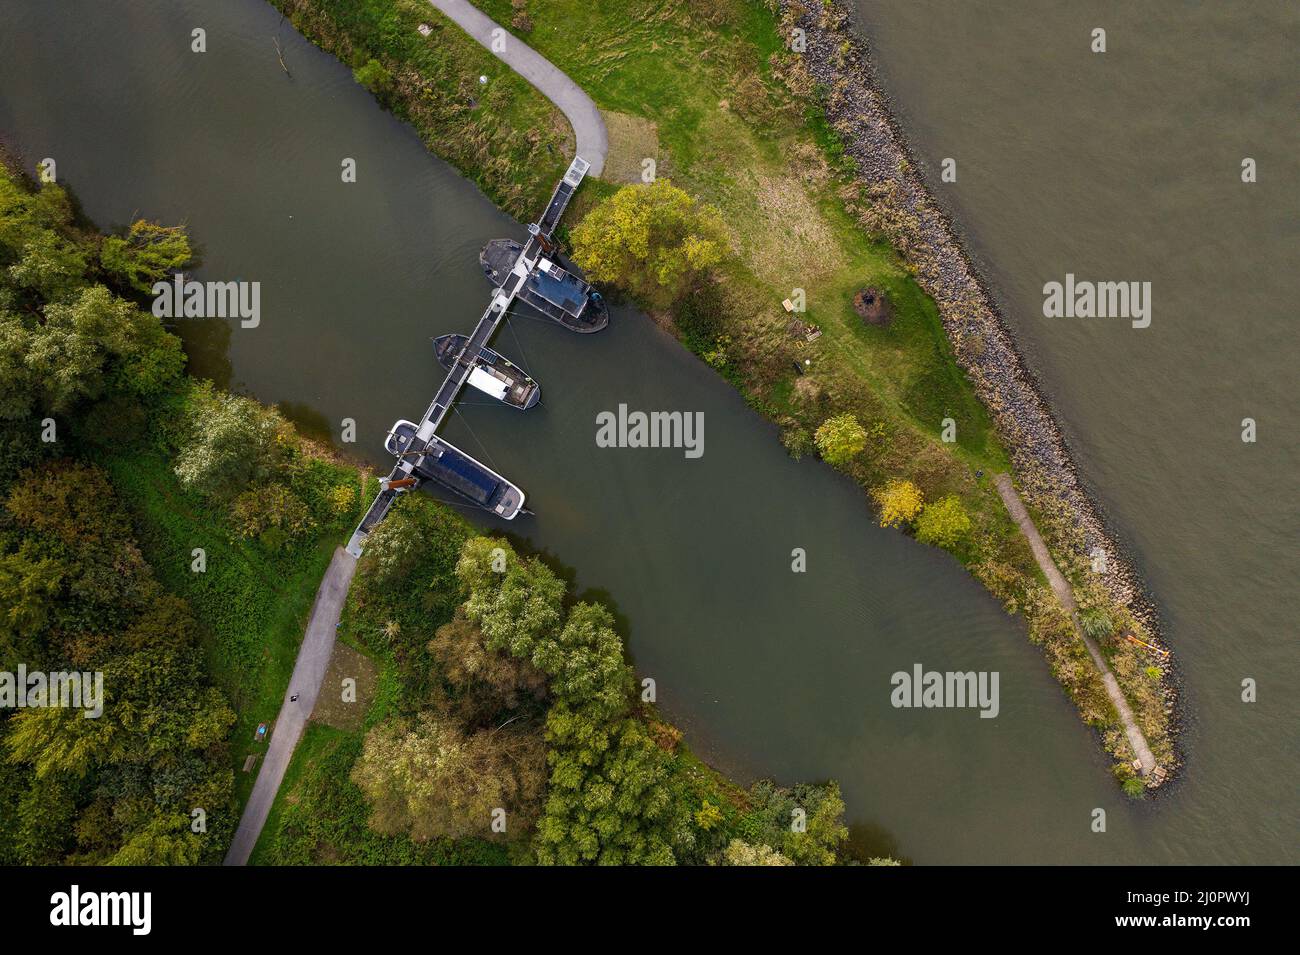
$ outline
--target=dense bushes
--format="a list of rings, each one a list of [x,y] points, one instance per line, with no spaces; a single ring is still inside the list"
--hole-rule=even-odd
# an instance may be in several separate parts
[[[4,498],[3,534],[6,616],[22,620],[23,642],[0,641],[0,670],[100,672],[103,676],[103,713],[93,720],[74,708],[23,709],[0,722],[3,758],[19,768],[2,776],[5,788],[0,800],[21,807],[4,863],[186,864],[219,860],[232,829],[232,774],[226,764],[225,740],[235,715],[202,670],[196,622],[186,603],[164,592],[143,560],[105,475],[93,467],[66,461],[22,474]],[[195,808],[207,814],[198,832],[191,828]]]
[[[231,773],[226,763],[225,739],[235,715],[203,670],[198,627],[187,603],[165,592],[143,558],[131,525],[104,470],[69,457],[128,442],[143,418],[179,384],[183,361],[179,342],[152,316],[102,282],[125,270],[141,282],[160,276],[163,263],[147,254],[149,224],[137,224],[138,243],[110,244],[101,264],[99,237],[77,226],[67,196],[54,184],[35,190],[0,169],[0,542],[0,671],[99,673],[103,692],[98,717],[85,718],[89,705],[0,710],[0,804],[10,807],[0,852],[3,864],[143,864],[218,861],[233,827]],[[168,233],[168,254],[189,259],[184,233]]]
[[[950,495],[925,505],[916,521],[916,538],[925,543],[954,550],[966,539],[970,532],[972,524],[959,498]]]

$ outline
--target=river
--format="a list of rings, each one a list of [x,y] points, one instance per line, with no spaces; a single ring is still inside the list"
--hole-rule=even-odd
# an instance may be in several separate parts
[[[1157,810],[1162,857],[1180,861],[1297,861],[1300,777],[1296,695],[1300,666],[1295,639],[1300,571],[1300,405],[1295,392],[1300,349],[1293,316],[1300,286],[1295,254],[1300,233],[1300,137],[1295,120],[1300,11],[1294,3],[1192,4],[1164,0],[1132,6],[1071,2],[952,3],[940,0],[858,1],[859,26],[869,38],[880,77],[933,192],[953,215],[1067,435],[1082,476],[1150,584],[1182,673],[1187,711],[1185,777]],[[1139,330],[1126,321],[1043,318],[1043,285],[1072,272],[1080,279],[1152,282],[1152,325]],[[1259,681],[1259,702],[1240,701],[1245,677]],[[1091,52],[1092,29],[1106,29],[1106,53]],[[1256,419],[1258,440],[1242,443],[1242,419]],[[1242,183],[1242,160],[1255,159],[1258,182]],[[956,158],[957,182],[942,182],[941,163]]]
[[[839,779],[858,835],[876,851],[892,849],[917,862],[1215,862],[1290,858],[1295,775],[1283,752],[1284,674],[1295,674],[1278,583],[1295,580],[1269,568],[1233,517],[1280,545],[1287,498],[1260,513],[1222,492],[1203,519],[1225,532],[1211,558],[1188,551],[1191,577],[1174,587],[1162,534],[1191,535],[1194,521],[1167,486],[1123,471],[1124,454],[1147,460],[1132,420],[1119,437],[1097,424],[1086,470],[1126,531],[1167,608],[1195,707],[1188,778],[1154,803],[1128,803],[1108,776],[1105,754],[1077,718],[1016,618],[1011,618],[948,556],[875,526],[859,489],[818,462],[789,460],[774,433],[721,379],[635,310],[616,307],[609,330],[586,337],[519,315],[495,343],[542,382],[543,405],[525,414],[469,398],[444,429],[448,437],[522,485],[536,514],[505,528],[575,571],[578,590],[602,596],[616,609],[639,673],[656,679],[659,701],[698,753],[739,778]],[[441,378],[429,338],[472,328],[487,298],[475,256],[486,239],[525,232],[379,107],[342,66],[301,39],[259,0],[92,3],[1,0],[0,135],[32,166],[49,155],[94,222],[111,229],[139,216],[187,224],[203,256],[196,278],[259,280],[263,320],[254,330],[217,323],[182,326],[194,372],[281,406],[306,428],[338,439],[344,417],[357,421],[357,444],[344,448],[382,465],[381,438],[395,418],[417,416]],[[975,710],[893,710],[888,677],[917,663],[939,670],[996,670],[1002,675],[999,717],[981,720]],[[595,415],[623,404],[632,409],[703,411],[705,454],[695,461],[678,450],[598,449]],[[1256,367],[1239,364],[1206,374],[1230,350],[1201,350],[1190,387],[1210,396],[1223,374],[1240,377],[1243,400],[1269,420]],[[1270,691],[1253,710],[1223,701],[1253,671]],[[1143,339],[1125,338],[1108,361],[1142,369]],[[1108,810],[1108,833],[1089,831],[1094,806]],[[1104,396],[1090,384],[1063,416]],[[341,183],[340,162],[357,159],[358,182]],[[193,28],[207,30],[207,53],[190,52]],[[806,549],[808,572],[791,573],[792,549]],[[1170,387],[1169,378],[1140,370],[1144,388]],[[1111,382],[1114,370],[1093,353],[1086,364]],[[1136,482],[1154,484],[1152,496],[1124,501]],[[272,38],[279,33],[292,79],[281,71]],[[1211,600],[1225,586],[1237,587],[1230,609]],[[1194,400],[1179,413],[1205,424]],[[1285,423],[1271,423],[1269,441],[1281,442]],[[1203,454],[1193,482],[1210,482]],[[1181,609],[1173,599],[1191,590],[1193,605]],[[1258,477],[1277,495],[1281,478]],[[1269,293],[1253,309],[1274,308]]]

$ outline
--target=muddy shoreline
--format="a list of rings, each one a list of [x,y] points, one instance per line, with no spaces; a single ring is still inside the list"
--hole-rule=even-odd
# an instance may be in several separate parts
[[[1079,558],[1090,558],[1098,547],[1106,556],[1108,571],[1101,579],[1110,596],[1144,626],[1148,641],[1166,649],[1157,609],[1130,557],[1107,526],[1104,514],[1086,491],[1040,386],[1026,365],[1004,321],[993,294],[965,250],[953,221],[928,192],[906,137],[880,84],[867,44],[842,0],[824,5],[796,0],[777,0],[787,22],[805,32],[804,67],[823,93],[823,108],[874,202],[886,202],[893,228],[905,239],[902,250],[922,288],[936,301],[955,356],[993,417],[1013,460],[1015,480],[1023,495],[1042,513],[1065,513],[1080,533],[1072,542],[1050,533],[1053,545],[1071,547]],[[1176,697],[1177,671],[1166,662],[1165,686]]]

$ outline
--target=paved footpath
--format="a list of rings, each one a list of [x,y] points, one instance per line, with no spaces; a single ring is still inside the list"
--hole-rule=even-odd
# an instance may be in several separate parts
[[[315,704],[334,648],[337,628],[357,561],[342,548],[337,548],[319,587],[291,678],[252,792],[225,860],[224,865],[245,865],[262,831],[293,753]],[[297,701],[289,701],[292,695],[298,695]]]
[[[566,116],[574,130],[578,155],[590,164],[589,175],[600,176],[608,150],[608,139],[605,123],[595,104],[583,89],[537,52],[500,26],[466,0],[429,0],[431,5],[450,18],[470,35],[545,95]],[[503,49],[493,49],[494,32],[499,30],[500,45]]]
[[[1113,674],[1095,642],[1082,631],[1077,618],[1077,607],[1072,589],[1055,564],[1043,540],[1015,489],[1009,475],[1004,473],[995,476],[995,483],[1006,507],[1028,541],[1035,558],[1059,600],[1069,613],[1076,632],[1083,642],[1101,675],[1105,689],[1119,715],[1129,742],[1142,765],[1141,774],[1145,776],[1156,768],[1156,760]]]

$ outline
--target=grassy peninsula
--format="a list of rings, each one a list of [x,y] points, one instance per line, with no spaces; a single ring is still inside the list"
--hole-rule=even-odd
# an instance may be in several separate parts
[[[778,424],[791,454],[817,453],[857,481],[883,521],[949,550],[1013,612],[1021,613],[1056,677],[1115,757],[1115,774],[1135,796],[1144,790],[1130,768],[1133,756],[1099,676],[992,485],[992,474],[1012,470],[1010,448],[958,362],[936,303],[920,286],[906,209],[863,182],[846,150],[844,126],[828,119],[836,91],[819,82],[788,41],[801,16],[836,16],[835,6],[735,0],[484,0],[477,5],[581,84],[605,114],[611,145],[603,180],[587,180],[568,216],[578,239],[586,217],[624,188],[642,189],[646,164],[726,226],[726,254],[706,271],[665,294],[646,294],[633,275],[620,283],[650,315],[736,386],[756,410]],[[271,0],[302,33],[348,64],[384,105],[412,124],[429,148],[475,180],[500,207],[526,220],[535,214],[565,164],[566,123],[552,105],[422,0]],[[1162,666],[1126,636],[1150,637],[1143,624],[1091,570],[1071,515],[1043,497],[1029,496],[1030,512],[1075,591],[1084,628],[1100,644],[1161,766],[1176,762]],[[807,305],[805,311],[787,312],[785,300]]]

